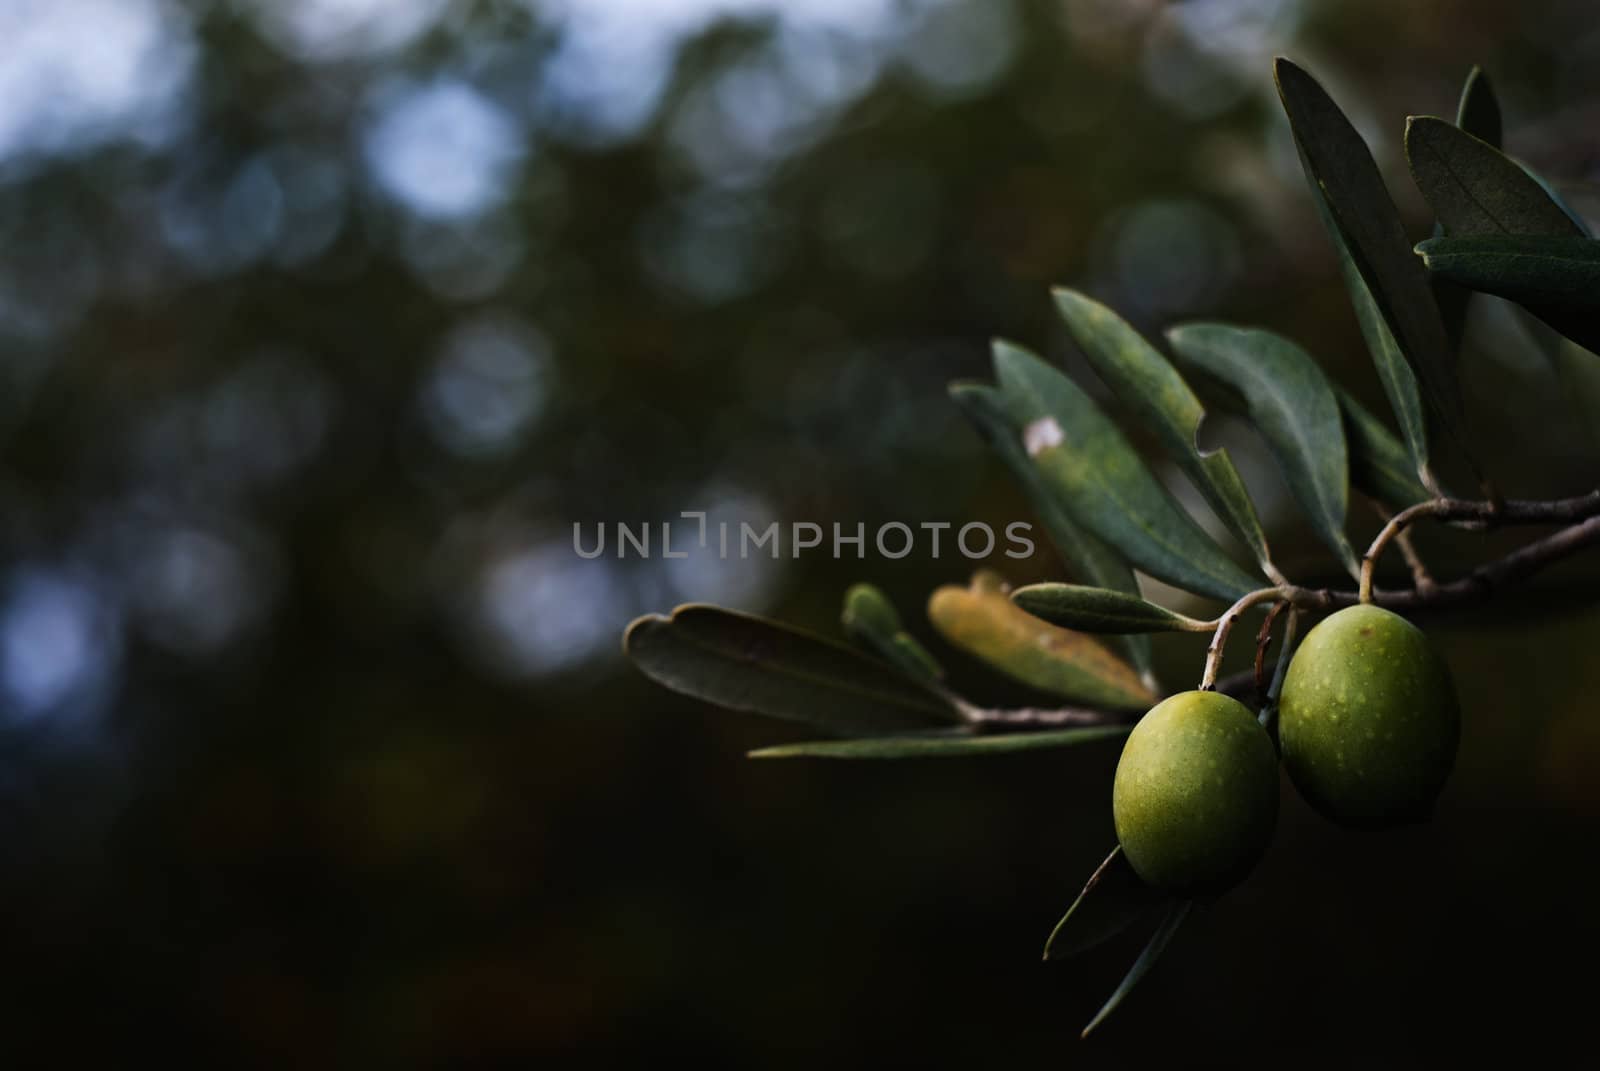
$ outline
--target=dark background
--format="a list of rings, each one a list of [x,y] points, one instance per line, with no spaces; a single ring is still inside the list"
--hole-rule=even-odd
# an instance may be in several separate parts
[[[1468,719],[1460,764],[1433,825],[1385,835],[1349,835],[1315,819],[1287,787],[1279,838],[1255,876],[1187,925],[1156,972],[1091,1044],[1075,1036],[1139,949],[1133,936],[1066,965],[1037,962],[1044,937],[1113,840],[1107,803],[1117,745],[959,762],[750,764],[743,751],[804,732],[707,709],[654,688],[620,657],[628,619],[687,600],[721,602],[833,633],[844,587],[874,577],[926,640],[925,595],[969,573],[964,559],[580,560],[572,524],[660,522],[690,508],[750,521],[1028,520],[1027,507],[943,395],[948,379],[986,375],[988,338],[1013,337],[1073,363],[1047,306],[1052,282],[1088,289],[1150,331],[1187,316],[1259,322],[1294,335],[1380,410],[1379,395],[1271,89],[1270,57],[1287,52],[1320,75],[1369,136],[1418,238],[1430,225],[1397,151],[1406,113],[1448,114],[1471,63],[1489,68],[1508,111],[1508,146],[1600,212],[1600,24],[1587,0],[1416,2],[1305,0],[827,0],[0,0],[0,1037],[15,1059],[203,1057],[227,1066],[410,1066],[562,1058],[629,1066],[683,1056],[714,1065],[1134,1063],[1153,1058],[1401,1063],[1497,1042],[1589,1045],[1600,756],[1591,565],[1569,563],[1523,597],[1428,625],[1459,674]],[[1495,478],[1514,496],[1577,493],[1596,485],[1593,431],[1503,308],[1478,302],[1462,373]],[[1222,424],[1293,576],[1327,570],[1258,442]],[[1506,541],[1426,535],[1423,546],[1445,574]],[[1200,647],[1183,637],[1158,646],[1168,685],[1199,673]],[[1017,582],[1060,574],[1044,542],[1029,562],[995,561]],[[1003,694],[959,654],[937,648],[977,699]]]

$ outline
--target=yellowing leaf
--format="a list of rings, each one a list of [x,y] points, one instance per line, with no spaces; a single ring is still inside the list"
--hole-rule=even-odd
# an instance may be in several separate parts
[[[996,585],[991,574],[980,574],[971,587],[943,586],[929,597],[928,617],[949,642],[1018,681],[1071,700],[1109,708],[1136,709],[1147,707],[1157,698],[1132,667],[1092,637],[1048,624],[1012,604],[1004,588]]]

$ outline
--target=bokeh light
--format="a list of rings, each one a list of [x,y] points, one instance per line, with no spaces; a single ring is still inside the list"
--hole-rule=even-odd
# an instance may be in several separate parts
[[[397,90],[382,103],[366,143],[367,158],[381,186],[425,219],[450,219],[481,214],[505,196],[513,171],[523,152],[522,136],[511,120],[490,100],[466,84],[444,81],[435,85]]]
[[[80,153],[113,140],[155,145],[171,137],[197,55],[185,11],[168,0],[6,0],[0,7],[0,38],[7,42],[0,70],[0,172],[19,157]]]

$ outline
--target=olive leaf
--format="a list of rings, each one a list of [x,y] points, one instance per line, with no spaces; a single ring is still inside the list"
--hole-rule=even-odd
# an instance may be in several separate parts
[[[1366,297],[1353,293],[1363,330],[1420,472],[1427,456],[1421,446],[1419,414],[1411,413],[1403,377],[1392,364],[1389,342],[1398,348],[1425,392],[1440,423],[1475,468],[1459,382],[1455,374],[1453,350],[1426,272],[1409,252],[1411,242],[1366,142],[1321,86],[1303,70],[1281,57],[1274,65],[1278,88],[1303,164],[1331,232],[1346,246],[1351,264],[1365,285]],[[1375,310],[1390,336],[1386,340],[1367,320]]]
[[[1554,202],[1536,179],[1494,145],[1442,119],[1418,115],[1407,119],[1405,146],[1412,175],[1448,236],[1500,234],[1582,236],[1582,232],[1561,206]]]
[[[1013,400],[1010,404],[996,388],[973,383],[952,383],[948,392],[994,449],[1023,488],[1054,546],[1079,578],[1100,587],[1137,595],[1137,582],[1131,569],[1119,554],[1073,520],[1056,496],[1051,492],[1023,446],[1024,429],[1045,412],[1030,396]],[[1141,674],[1152,670],[1151,646],[1147,637],[1130,635],[1120,641]]]
[[[1127,322],[1103,305],[1071,289],[1058,288],[1053,291],[1054,303],[1075,341],[1099,376],[1142,425],[1154,431],[1166,450],[1229,529],[1244,542],[1269,578],[1275,576],[1264,531],[1239,473],[1225,450],[1206,452],[1198,447],[1197,436],[1206,410],[1177,370]]]
[[[1502,120],[1500,106],[1489,79],[1480,67],[1474,66],[1465,81],[1458,103],[1456,125],[1469,134],[1498,148],[1502,138]],[[1463,334],[1470,292],[1436,277],[1433,281],[1436,299],[1454,351],[1458,354]],[[1436,219],[1433,237],[1439,237],[1445,233],[1444,223]]]
[[[1473,66],[1465,82],[1458,102],[1456,125],[1463,131],[1491,145],[1498,147],[1502,144],[1502,112],[1496,95],[1487,74],[1478,66]]]
[[[1042,955],[1045,961],[1070,958],[1123,932],[1164,899],[1162,894],[1139,878],[1118,845],[1096,869],[1068,910],[1051,932]]]
[[[1439,276],[1469,288],[1513,300],[1565,336],[1591,350],[1600,350],[1600,277],[1600,241],[1581,237],[1485,235],[1430,239],[1415,247],[1427,269]]]
[[[1600,242],[1579,237],[1535,237],[1531,235],[1484,235],[1427,240],[1415,249],[1434,276],[1477,291],[1509,299],[1554,330],[1593,352],[1600,352],[1600,322],[1594,314],[1599,299],[1594,280],[1600,272]]]
[[[999,734],[980,734],[964,730],[954,730],[935,733],[901,735],[877,739],[830,740],[782,745],[751,751],[747,757],[758,759],[798,758],[875,759],[935,758],[1001,754],[1069,746],[1126,735],[1132,728],[1131,723],[1075,727],[1067,729]]]
[[[670,616],[649,614],[630,623],[624,637],[625,652],[645,674],[666,688],[730,709],[816,724],[843,735],[863,735],[929,728],[960,721],[953,703],[936,695],[893,668],[836,643],[768,620],[714,606],[694,604],[677,607]]]
[[[928,617],[949,643],[975,656],[1009,676],[1030,686],[1073,700],[1114,709],[1144,709],[1156,698],[1133,668],[1092,637],[1053,626],[1034,617],[1012,603],[1005,588],[994,574],[984,571],[977,574],[969,587],[949,585],[936,589],[929,598]]]
[[[1381,420],[1340,387],[1335,386],[1347,446],[1351,485],[1384,506],[1392,513],[1432,497],[1417,477],[1407,450]]]
[[[942,669],[933,657],[917,640],[904,630],[898,614],[882,591],[869,583],[857,583],[846,592],[841,619],[843,627],[851,637],[913,677],[935,681],[943,677]]]
[[[1426,419],[1415,375],[1355,263],[1349,248],[1319,191],[1314,191],[1315,205],[1336,250],[1341,275],[1352,304],[1363,339],[1372,358],[1382,388],[1404,436],[1404,448],[1416,480],[1421,483],[1430,477]]]
[[[1487,75],[1476,65],[1469,74],[1458,105],[1456,124],[1461,130],[1497,149],[1503,149],[1503,125],[1501,109]],[[1592,237],[1588,224],[1562,197],[1552,184],[1527,164],[1513,158],[1514,162],[1526,172],[1541,188],[1549,199],[1564,212],[1581,234]],[[1442,228],[1434,236],[1442,236]]]
[[[1260,584],[1222,551],[1156,479],[1123,435],[1079,386],[1038,357],[1015,346],[997,342],[994,353],[995,372],[1006,397],[1031,397],[1039,415],[1024,428],[1024,446],[1045,484],[1077,522],[1123,554],[1136,567],[1177,587],[1231,601]]]
[[[1012,601],[1028,613],[1062,627],[1091,633],[1118,634],[1205,630],[1209,625],[1123,592],[1062,583],[1040,583],[1022,587],[1012,593]]]
[[[1503,127],[1500,106],[1486,74],[1477,66],[1470,72],[1459,102],[1456,123],[1460,129],[1493,147],[1503,151]],[[1513,157],[1513,162],[1538,184],[1550,201],[1560,208],[1580,234],[1593,237],[1588,224],[1566,201],[1549,181],[1524,162]],[[1435,233],[1435,237],[1443,236],[1442,225]]]
[[[1162,921],[1131,968],[1112,995],[1084,1029],[1081,1036],[1085,1038],[1104,1021],[1125,999],[1155,964],[1187,917],[1193,905],[1192,901],[1183,900],[1172,903]]]
[[[1317,363],[1301,347],[1269,331],[1200,322],[1173,328],[1166,335],[1180,361],[1199,368],[1238,392],[1245,402],[1252,421],[1266,439],[1295,498],[1322,539],[1351,573],[1359,573],[1359,560],[1344,531],[1348,499],[1348,465],[1338,399]]]
[[[1487,142],[1429,116],[1409,119],[1405,144],[1414,177],[1439,219],[1445,236],[1456,237],[1510,235],[1587,238],[1587,229],[1543,179]],[[1564,308],[1559,301],[1546,305],[1533,297],[1522,299],[1525,308],[1568,337],[1600,339],[1600,331],[1591,325],[1587,314]],[[1450,284],[1482,289],[1438,273],[1434,277]]]

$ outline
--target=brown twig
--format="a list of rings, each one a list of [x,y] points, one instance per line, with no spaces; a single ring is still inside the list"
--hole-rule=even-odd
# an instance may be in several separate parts
[[[1263,601],[1274,600],[1283,600],[1292,588],[1263,588],[1249,593],[1241,597],[1218,618],[1208,650],[1199,689],[1210,690],[1214,687],[1223,653],[1234,622],[1247,610]]]
[[[1414,545],[1409,531],[1398,533],[1394,541],[1398,548],[1412,575],[1413,587],[1419,591],[1425,591],[1435,586],[1435,582]]]
[[[1360,602],[1374,602],[1372,588],[1375,565],[1387,545],[1419,518],[1430,517],[1443,521],[1470,521],[1476,527],[1485,529],[1506,524],[1537,524],[1585,521],[1600,514],[1600,490],[1570,499],[1534,501],[1510,500],[1464,500],[1440,498],[1413,505],[1392,517],[1375,538],[1363,558],[1358,596]]]
[[[1478,567],[1459,579],[1434,585],[1429,591],[1379,591],[1372,594],[1371,602],[1390,609],[1407,610],[1452,607],[1482,602],[1497,590],[1526,578],[1541,569],[1578,551],[1600,542],[1600,513],[1579,523],[1528,544],[1495,561]],[[1315,592],[1307,599],[1296,599],[1297,604],[1313,608],[1334,608],[1352,605],[1360,601],[1359,593],[1339,592]]]
[[[1411,533],[1407,530],[1396,533],[1394,540],[1412,575],[1413,586],[1419,590],[1427,590],[1434,586],[1434,581],[1427,567],[1411,538]],[[1383,503],[1374,498],[1367,497],[1366,501],[1385,525],[1392,519],[1393,515]]]
[[[1274,627],[1280,615],[1290,604],[1286,601],[1279,601],[1272,605],[1263,621],[1257,636],[1253,673],[1253,677],[1257,695],[1257,706],[1262,705],[1266,700],[1267,682],[1265,676],[1265,656],[1271,644]]]

